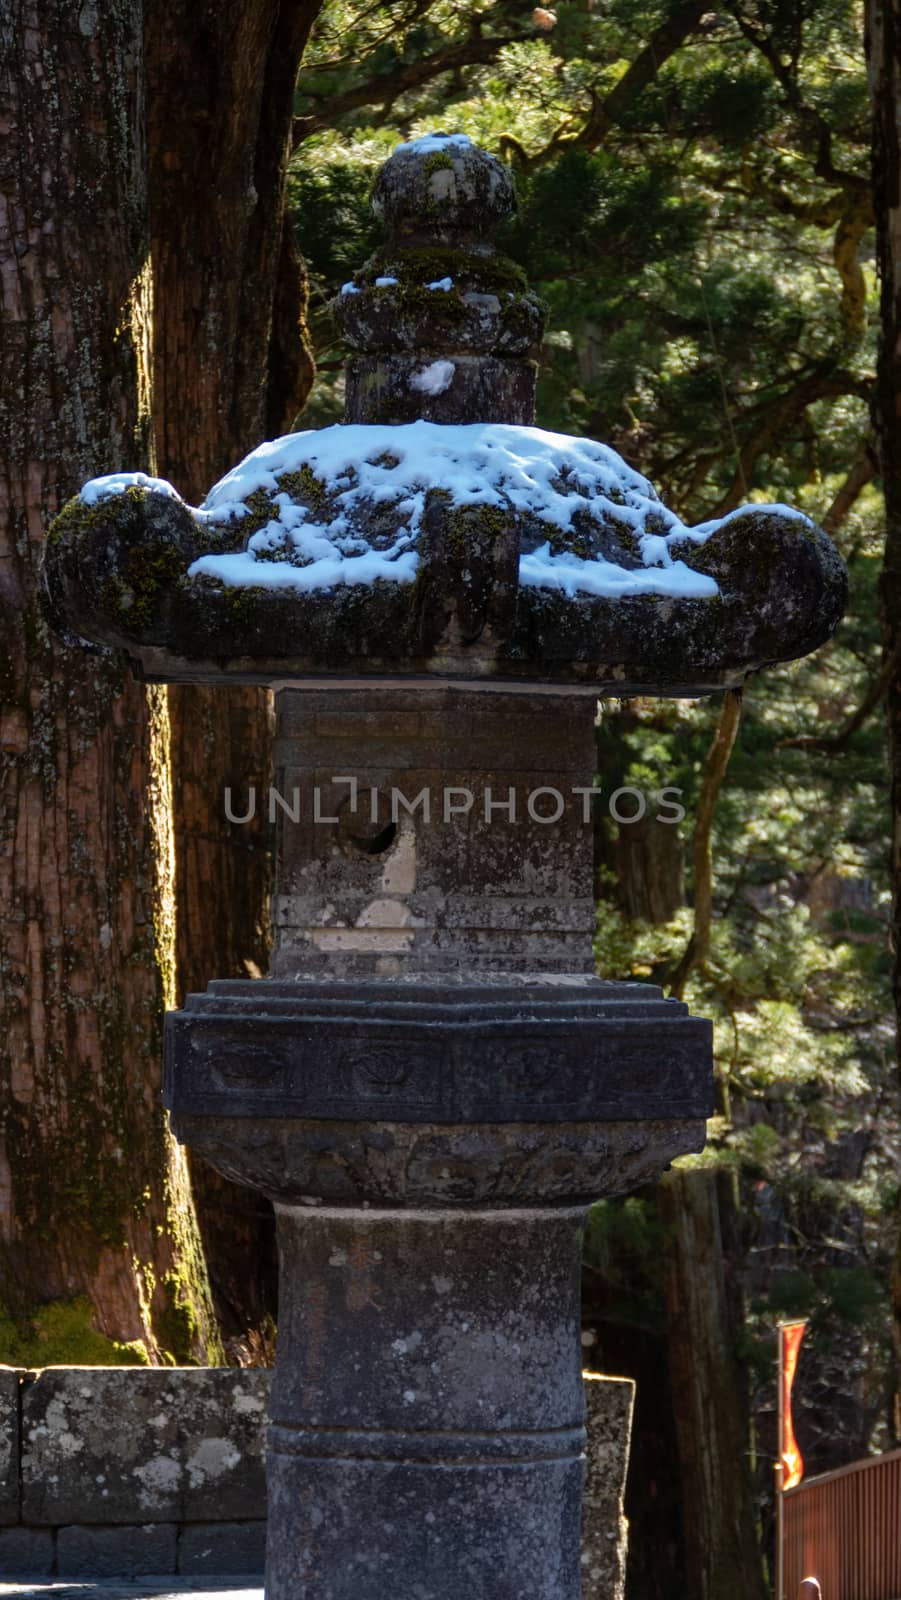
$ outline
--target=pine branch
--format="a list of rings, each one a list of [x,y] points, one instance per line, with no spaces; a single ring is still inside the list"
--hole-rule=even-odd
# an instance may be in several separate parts
[[[505,47],[532,37],[529,32],[483,38],[478,31],[473,31],[467,39],[449,48],[397,66],[392,71],[378,74],[340,93],[323,98],[322,109],[293,119],[292,147],[295,151],[303,141],[321,129],[333,127],[338,118],[348,112],[370,105],[381,105],[388,97],[393,103],[401,94],[424,86],[444,74],[466,66],[490,64]]]
[[[500,142],[503,153],[511,155],[519,166],[529,172],[567,148],[597,149],[645,90],[656,80],[662,67],[696,28],[705,13],[706,5],[694,3],[678,6],[670,18],[653,31],[646,44],[611,91],[602,100],[592,93],[590,113],[581,129],[573,134],[570,122],[556,132],[545,147],[531,156],[515,138],[503,134]],[[473,28],[468,38],[457,45],[396,67],[393,71],[374,76],[340,94],[329,97],[320,110],[295,118],[293,130],[293,149],[323,127],[331,127],[341,115],[365,106],[382,103],[388,95],[393,100],[403,93],[424,86],[448,71],[492,63],[506,46],[534,37],[534,30],[503,36],[483,37],[479,28]]]
[[[829,756],[840,753],[852,737],[865,723],[883,700],[890,683],[901,662],[901,640],[899,640],[892,652],[886,657],[880,670],[857,709],[834,736],[798,735],[779,741],[776,748],[795,748],[814,749]]]
[[[855,460],[822,520],[822,527],[830,536],[834,536],[842,527],[854,505],[866,486],[872,481],[876,472],[876,463],[871,445],[866,445]]]
[[[611,129],[622,120],[641,95],[658,77],[662,67],[696,29],[708,9],[707,5],[691,3],[677,6],[670,17],[651,33],[647,43],[603,100],[591,91],[591,106],[587,119],[579,132],[571,133],[569,125],[557,130],[546,146],[529,157],[518,147],[520,165],[529,172],[568,148],[594,151],[603,143]]]
[[[799,52],[790,63],[784,62],[771,36],[761,25],[742,14],[740,6],[731,6],[730,11],[743,35],[766,60],[783,92],[787,103],[796,116],[800,127],[814,148],[814,174],[825,181],[860,195],[870,193],[869,176],[846,171],[835,166],[832,149],[833,131],[819,110],[804,99],[798,79]]]
[[[747,438],[741,449],[739,460],[730,488],[709,514],[710,518],[721,517],[737,507],[745,496],[745,485],[750,483],[758,460],[779,441],[798,416],[817,400],[840,397],[851,393],[868,401],[872,386],[872,380],[845,369],[825,365],[797,381],[778,399],[771,403],[760,426]]]

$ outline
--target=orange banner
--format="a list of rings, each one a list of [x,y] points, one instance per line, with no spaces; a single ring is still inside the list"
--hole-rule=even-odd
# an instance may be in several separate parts
[[[782,1438],[780,1442],[780,1456],[782,1467],[781,1488],[786,1490],[799,1484],[803,1478],[804,1464],[794,1434],[791,1401],[792,1389],[797,1367],[800,1347],[807,1325],[806,1320],[780,1326],[780,1379],[782,1387]]]

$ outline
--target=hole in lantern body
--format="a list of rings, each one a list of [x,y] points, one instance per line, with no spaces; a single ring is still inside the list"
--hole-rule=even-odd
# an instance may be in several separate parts
[[[398,829],[397,824],[392,821],[375,833],[370,835],[347,835],[348,843],[358,850],[368,855],[378,855],[387,852],[394,843]]]
[[[393,815],[390,792],[380,786],[370,785],[361,777],[356,793],[343,798],[338,805],[338,833],[343,849],[373,857],[386,854],[394,844],[398,833],[398,823]]]

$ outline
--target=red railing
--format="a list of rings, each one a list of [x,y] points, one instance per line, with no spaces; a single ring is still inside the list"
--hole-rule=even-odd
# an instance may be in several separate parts
[[[811,1479],[784,1493],[784,1594],[794,1598],[804,1577],[815,1576],[820,1582],[823,1600],[901,1600],[901,1450],[861,1461]]]

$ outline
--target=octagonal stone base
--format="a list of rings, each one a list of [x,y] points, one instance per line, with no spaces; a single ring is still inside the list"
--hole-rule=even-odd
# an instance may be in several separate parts
[[[221,981],[167,1018],[166,1099],[175,1133],[226,1175],[287,1204],[380,1206],[567,1205],[626,1191],[654,1178],[678,1155],[703,1148],[705,1118],[712,1111],[711,1026],[651,986],[578,977],[567,983],[520,975],[499,983],[411,977],[403,981]]]
[[[580,1600],[580,1515],[584,1460],[579,1298],[582,1223],[590,1201],[650,1181],[678,1154],[702,1148],[711,1099],[711,1027],[649,985],[602,982],[586,974],[410,972],[388,980],[372,977],[216,982],[168,1018],[165,1093],[175,1133],[226,1175],[261,1190],[276,1201],[281,1262],[278,1359],[272,1393],[268,1467],[270,1501],[267,1600],[560,1600]]]

